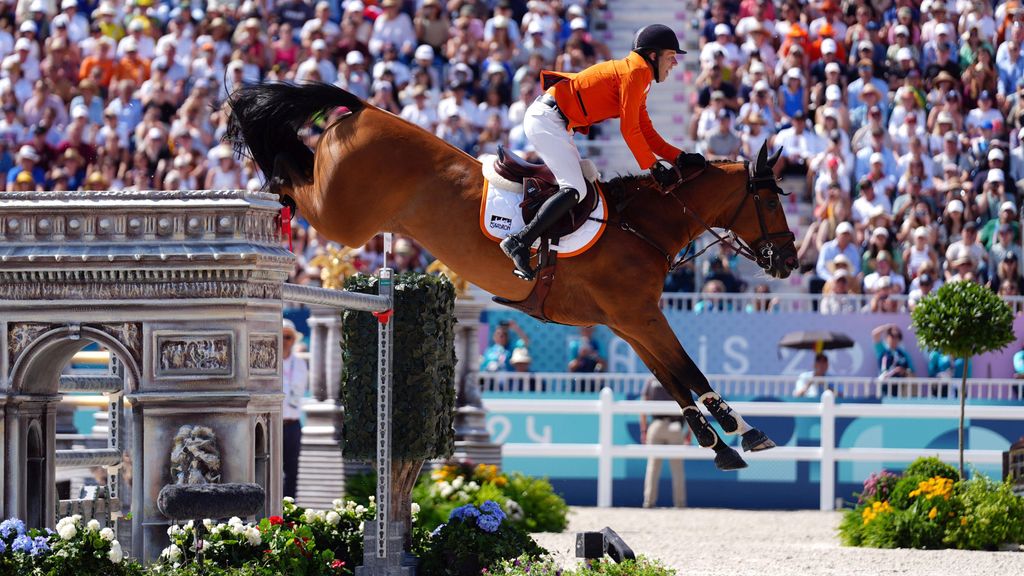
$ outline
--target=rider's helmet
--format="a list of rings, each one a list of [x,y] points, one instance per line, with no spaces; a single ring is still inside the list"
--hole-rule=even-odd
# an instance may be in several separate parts
[[[659,83],[662,79],[658,77],[659,73],[656,61],[651,61],[646,53],[650,51],[671,50],[679,54],[686,54],[686,52],[680,49],[678,38],[671,28],[662,24],[653,24],[641,28],[635,36],[632,49],[650,63],[654,70],[655,78]]]

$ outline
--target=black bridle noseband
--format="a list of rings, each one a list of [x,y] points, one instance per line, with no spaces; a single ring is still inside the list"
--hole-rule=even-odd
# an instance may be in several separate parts
[[[768,231],[760,192],[767,189],[784,196],[788,194],[777,187],[775,178],[771,173],[751,175],[748,161],[744,161],[744,165],[748,178],[746,186],[746,193],[726,227],[729,232],[723,235],[716,231],[695,212],[686,205],[675,193],[681,184],[693,179],[703,173],[703,169],[685,179],[680,178],[676,184],[666,190],[663,194],[670,196],[682,207],[683,213],[692,218],[717,239],[698,251],[689,255],[689,247],[674,261],[672,255],[620,216],[619,227],[643,240],[662,253],[669,265],[669,273],[674,272],[679,267],[697,258],[713,246],[720,243],[730,246],[740,255],[752,261],[767,272],[775,266],[775,259],[778,255],[776,240],[793,242],[796,236],[789,230],[773,233]],[[752,247],[731,231],[742,211],[749,197],[753,199],[761,234]]]

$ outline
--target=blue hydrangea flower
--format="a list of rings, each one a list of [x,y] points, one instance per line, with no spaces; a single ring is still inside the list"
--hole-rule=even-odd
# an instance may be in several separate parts
[[[505,519],[506,515],[497,502],[491,500],[487,500],[479,507],[481,512],[493,515],[500,521]]]
[[[37,556],[50,551],[50,547],[48,545],[48,541],[47,537],[43,536],[38,536],[33,539],[34,550],[33,548],[32,553],[33,556]]]
[[[2,554],[6,552],[7,548],[6,542],[2,539],[0,539],[0,554]]]
[[[477,517],[477,526],[487,533],[494,533],[500,528],[501,520],[495,516],[488,514]]]
[[[442,524],[437,527],[431,532],[431,538],[435,538],[439,535],[441,531],[446,525],[447,524]]]
[[[7,538],[13,533],[20,536],[24,534],[26,529],[24,522],[16,518],[10,518],[0,523],[0,537]]]
[[[12,550],[28,553],[32,551],[34,546],[32,538],[24,534],[16,537],[11,546]]]
[[[448,521],[455,520],[464,520],[480,517],[480,512],[473,504],[468,504],[452,510]]]

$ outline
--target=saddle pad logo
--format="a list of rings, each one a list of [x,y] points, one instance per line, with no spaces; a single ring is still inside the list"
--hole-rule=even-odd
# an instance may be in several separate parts
[[[489,228],[504,231],[510,231],[513,223],[513,219],[497,215],[492,215],[490,219]]]

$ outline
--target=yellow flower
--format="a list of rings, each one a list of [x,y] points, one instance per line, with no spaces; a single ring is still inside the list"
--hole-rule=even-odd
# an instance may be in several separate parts
[[[960,521],[960,525],[964,527],[967,523],[968,522],[967,517],[961,517]]]
[[[936,507],[932,507],[928,515],[929,519],[934,519],[937,515],[937,509]]]

